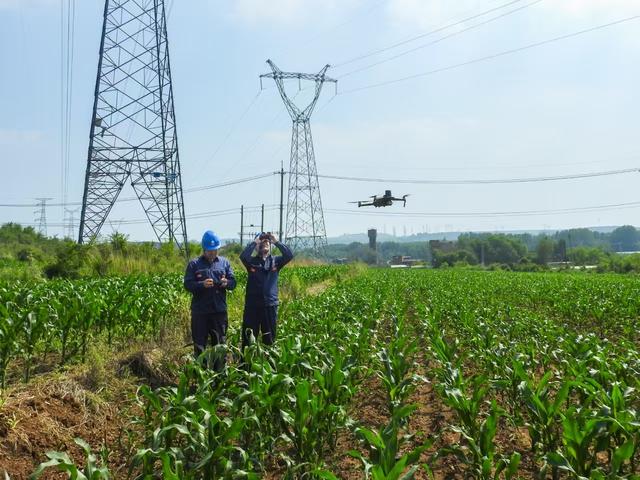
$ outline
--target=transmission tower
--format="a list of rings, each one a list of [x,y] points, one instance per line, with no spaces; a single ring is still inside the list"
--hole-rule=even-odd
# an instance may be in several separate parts
[[[164,0],[105,0],[104,19],[95,91],[83,201],[78,239],[80,243],[93,241],[98,235],[126,181],[130,179],[134,190],[159,241],[170,241],[186,249],[187,238],[170,65]]]
[[[65,237],[70,239],[74,238],[76,229],[76,214],[80,208],[72,209],[64,208],[65,215],[64,216],[63,223],[65,230]]]
[[[285,239],[293,250],[311,249],[318,254],[322,253],[327,244],[325,227],[310,125],[310,118],[321,92],[324,82],[333,82],[337,84],[337,80],[324,76],[330,65],[326,65],[318,74],[282,72],[271,60],[266,60],[273,72],[259,76],[262,83],[262,78],[270,78],[274,80],[284,103],[293,121],[290,167],[287,208]],[[315,91],[312,101],[304,108],[299,108],[286,93],[284,81],[291,79],[305,80],[315,82]]]
[[[47,236],[47,228],[46,209],[46,205],[47,201],[52,200],[52,198],[37,198],[39,205],[38,209],[33,213],[36,215],[35,222],[37,226],[38,233],[44,236]]]

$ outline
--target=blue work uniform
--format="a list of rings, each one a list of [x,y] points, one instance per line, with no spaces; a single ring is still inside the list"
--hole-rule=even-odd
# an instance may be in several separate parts
[[[256,247],[254,243],[249,244],[240,255],[240,259],[248,272],[247,279],[242,331],[242,342],[243,348],[249,344],[249,338],[248,331],[251,330],[255,338],[259,338],[261,332],[263,344],[272,344],[275,339],[279,300],[278,295],[278,285],[279,271],[293,259],[293,254],[287,246],[280,242],[275,242],[275,246],[282,252],[281,256],[268,255],[265,259],[259,256],[251,256]]]
[[[204,351],[210,339],[212,345],[222,344],[226,343],[226,334],[228,326],[228,321],[226,297],[226,291],[235,289],[236,281],[229,261],[224,257],[217,256],[213,261],[209,261],[204,255],[190,261],[186,269],[184,280],[184,285],[187,290],[192,293],[191,310],[191,323],[192,337],[194,344],[194,354],[197,356]],[[216,360],[215,370],[221,370],[224,365],[224,361]],[[211,278],[215,286],[208,288],[204,286],[205,280]],[[227,287],[220,286],[222,277],[227,279]]]

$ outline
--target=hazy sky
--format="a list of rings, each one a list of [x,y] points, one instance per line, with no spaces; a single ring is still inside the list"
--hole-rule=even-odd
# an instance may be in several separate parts
[[[453,65],[640,14],[640,0],[520,0],[484,16],[351,63],[344,62],[510,2],[507,0],[174,0],[169,19],[170,50],[184,188],[197,187],[278,170],[282,161],[288,169],[291,123],[276,89],[268,82],[259,96],[259,74],[269,72],[265,60],[270,57],[284,71],[318,72],[326,63],[336,65],[328,74],[340,79],[335,99],[333,85],[326,85],[311,122],[318,169],[320,174],[399,179],[478,179],[550,176],[630,168],[640,165],[638,122],[640,63],[640,19],[498,58],[369,89],[359,88]],[[546,183],[483,185],[411,185],[320,179],[327,235],[362,232],[372,226],[389,233],[454,230],[532,229],[639,223],[640,207],[539,215],[487,216],[480,213],[555,210],[636,202],[640,173]],[[36,197],[62,198],[60,0],[0,0],[0,203],[33,203]],[[70,132],[71,136],[68,202],[81,202],[104,2],[100,0],[77,0]],[[278,203],[278,176],[255,182],[185,195],[186,216],[207,212]],[[119,221],[145,218],[141,206],[129,202],[115,207],[102,233],[121,230],[135,239],[152,239],[151,229],[145,225],[119,225]],[[240,217],[237,213],[188,220],[189,237],[198,239],[204,229],[212,228],[226,238],[238,235]],[[396,195],[411,194],[406,208],[358,209],[347,202],[385,191],[391,188]],[[33,208],[0,207],[0,220],[34,224]],[[526,5],[520,10],[431,45],[424,45]],[[49,224],[62,222],[62,207],[48,208]],[[277,211],[267,210],[266,229],[277,230]],[[418,47],[415,51],[359,72],[350,72]],[[425,213],[469,213],[465,216],[429,216]],[[63,228],[51,225],[48,234],[63,234]],[[246,222],[260,222],[257,213]],[[304,102],[308,89],[296,97]],[[121,196],[132,196],[127,185]],[[292,96],[299,86],[290,84]]]

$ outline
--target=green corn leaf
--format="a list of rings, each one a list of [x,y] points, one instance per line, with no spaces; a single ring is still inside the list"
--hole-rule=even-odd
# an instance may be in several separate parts
[[[366,428],[356,428],[356,434],[360,436],[365,439],[365,440],[370,446],[375,448],[379,450],[383,450],[385,446],[384,442],[380,436],[375,432]]]
[[[611,468],[612,472],[617,474],[625,461],[629,460],[633,455],[635,446],[633,438],[629,438],[625,443],[615,449],[612,459],[611,464]]]

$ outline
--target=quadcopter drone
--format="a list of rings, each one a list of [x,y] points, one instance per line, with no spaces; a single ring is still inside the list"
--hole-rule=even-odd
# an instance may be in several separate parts
[[[349,202],[350,203],[357,203],[358,207],[368,206],[381,207],[391,206],[394,201],[402,201],[405,208],[406,206],[406,198],[409,194],[404,195],[400,198],[393,197],[391,190],[386,190],[383,196],[374,195],[370,197],[372,200]]]

